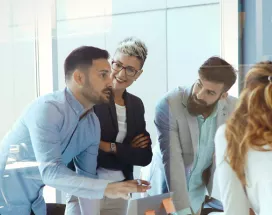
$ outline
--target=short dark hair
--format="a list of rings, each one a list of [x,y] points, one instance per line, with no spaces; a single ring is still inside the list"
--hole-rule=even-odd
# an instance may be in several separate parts
[[[237,78],[236,71],[233,66],[231,66],[228,62],[223,59],[219,57],[211,57],[203,63],[199,70],[199,76],[203,78],[208,81],[219,83],[223,83],[224,85],[224,91],[226,92],[232,87],[235,82]]]
[[[65,60],[64,67],[65,76],[65,80],[69,80],[76,69],[87,69],[92,65],[93,61],[93,60],[102,59],[109,59],[109,53],[105,50],[98,48],[90,46],[82,46],[72,51]]]

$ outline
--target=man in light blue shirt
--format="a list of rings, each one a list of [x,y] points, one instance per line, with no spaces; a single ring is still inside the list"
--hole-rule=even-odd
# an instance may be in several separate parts
[[[109,55],[107,51],[88,46],[84,46],[72,51],[66,59],[64,67],[67,88],[41,97],[33,102],[16,122],[11,130],[3,139],[0,146],[0,172],[1,176],[0,211],[0,215],[28,215],[32,212],[37,215],[46,215],[46,206],[42,194],[44,185],[48,185],[75,196],[93,199],[101,199],[104,195],[110,198],[128,198],[130,192],[145,192],[149,187],[147,182],[142,181],[142,185],[138,185],[137,181],[131,181],[119,183],[112,183],[106,180],[98,180],[96,172],[98,148],[100,141],[100,127],[98,119],[92,109],[95,104],[108,102],[112,92],[112,83],[109,75],[111,70],[108,60]],[[73,158],[77,172],[69,170],[66,166]]]
[[[200,214],[203,203],[208,207],[216,209],[222,209],[221,203],[215,199],[208,199],[209,203],[205,202],[205,198],[206,193],[211,195],[215,165],[213,161],[214,153],[214,138],[217,128],[224,123],[235,107],[236,99],[228,95],[228,91],[236,80],[236,74],[234,68],[224,60],[218,57],[212,57],[203,63],[198,72],[199,76],[195,83],[189,87],[180,87],[167,93],[157,106],[155,116],[155,124],[157,128],[158,136],[158,144],[153,147],[153,158],[151,164],[142,170],[142,174],[144,179],[148,180],[152,183],[152,187],[149,192],[152,195],[168,192],[173,192],[173,200],[179,215]]]

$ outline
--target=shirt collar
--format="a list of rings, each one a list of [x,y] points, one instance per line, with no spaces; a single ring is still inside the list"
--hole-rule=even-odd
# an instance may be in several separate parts
[[[216,105],[217,106],[215,106],[213,111],[209,117],[207,118],[211,117],[209,118],[213,118],[217,116],[218,110],[219,109],[218,106],[219,106],[218,101]]]
[[[206,119],[211,119],[216,117],[218,112],[218,108],[219,110],[218,105],[219,107],[218,103],[217,103],[214,108],[213,111]],[[205,118],[201,115],[198,115],[197,118],[199,119],[203,119]]]
[[[65,89],[66,99],[72,108],[78,116],[81,116],[85,111],[84,107],[80,103],[74,96],[71,90],[67,87]]]

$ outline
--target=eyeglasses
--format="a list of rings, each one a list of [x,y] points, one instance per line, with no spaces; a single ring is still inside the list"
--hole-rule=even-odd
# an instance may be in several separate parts
[[[129,66],[125,67],[120,63],[118,62],[112,61],[111,66],[112,64],[112,69],[118,72],[119,72],[124,69],[126,73],[126,75],[130,77],[133,77],[140,71],[142,70],[137,70],[132,67]]]

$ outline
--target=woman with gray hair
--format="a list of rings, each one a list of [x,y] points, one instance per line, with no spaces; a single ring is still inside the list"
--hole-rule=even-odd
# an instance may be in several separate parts
[[[133,179],[133,166],[147,166],[151,161],[152,157],[151,140],[146,129],[144,114],[144,106],[141,99],[132,94],[128,93],[126,89],[130,86],[139,78],[143,71],[143,66],[147,56],[147,49],[144,43],[140,40],[136,38],[127,38],[119,44],[111,62],[112,72],[111,76],[113,81],[113,88],[114,96],[109,104],[103,105],[103,104],[95,106],[94,110],[99,119],[101,126],[101,138],[97,172],[99,178],[115,181],[123,181]],[[128,202],[122,199],[114,199],[104,198],[100,203],[101,208],[100,215],[126,215]]]

